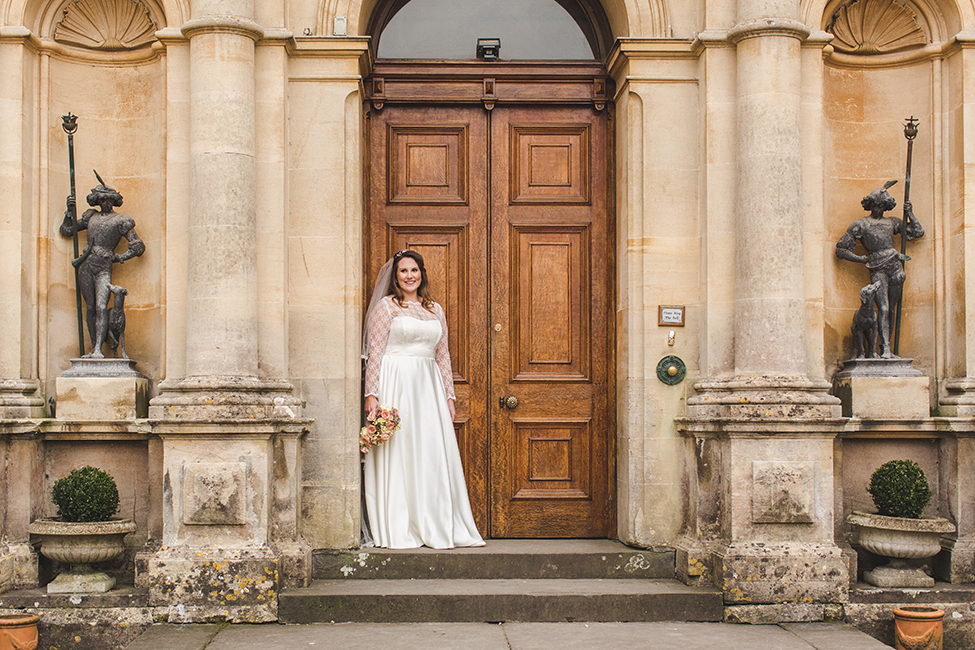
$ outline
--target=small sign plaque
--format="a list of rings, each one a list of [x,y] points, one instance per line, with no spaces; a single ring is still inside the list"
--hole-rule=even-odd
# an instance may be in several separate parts
[[[684,327],[684,319],[685,307],[682,305],[658,305],[658,326],[671,326]]]

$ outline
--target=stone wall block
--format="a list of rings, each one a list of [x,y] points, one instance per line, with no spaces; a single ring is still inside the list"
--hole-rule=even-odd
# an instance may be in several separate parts
[[[161,550],[150,559],[148,582],[150,607],[168,607],[167,621],[171,623],[195,623],[211,621],[226,621],[234,623],[262,623],[275,621],[277,617],[277,598],[280,588],[277,556],[271,549],[241,549],[233,550],[185,547]]]
[[[713,560],[719,585],[728,604],[754,603],[842,603],[848,600],[848,566],[839,548],[830,544],[774,544],[752,543],[748,544],[733,544],[715,553]]]
[[[0,593],[4,593],[12,588],[14,571],[13,555],[11,553],[8,545],[0,540]]]

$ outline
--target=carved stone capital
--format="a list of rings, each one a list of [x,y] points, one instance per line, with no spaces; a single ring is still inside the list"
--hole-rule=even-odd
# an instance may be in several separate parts
[[[780,18],[769,17],[747,20],[738,24],[729,31],[728,38],[732,43],[737,44],[745,39],[770,36],[784,36],[794,38],[803,42],[811,33],[809,28],[804,24],[796,20]]]
[[[264,38],[264,29],[256,22],[247,18],[235,16],[209,15],[192,19],[182,25],[181,32],[186,38],[191,39],[197,35],[207,33],[226,33],[244,36],[256,42]]]

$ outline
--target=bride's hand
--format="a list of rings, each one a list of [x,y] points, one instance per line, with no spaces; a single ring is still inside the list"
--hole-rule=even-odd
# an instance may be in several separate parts
[[[374,410],[379,406],[378,398],[374,396],[370,395],[365,398],[364,410],[367,415]]]
[[[455,401],[452,399],[448,399],[448,407],[450,415],[452,421],[455,420],[456,416]]]

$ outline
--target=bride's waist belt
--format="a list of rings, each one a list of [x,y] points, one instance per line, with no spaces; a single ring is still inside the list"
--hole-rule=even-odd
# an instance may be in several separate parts
[[[387,348],[385,352],[384,356],[399,357],[410,357],[435,359],[435,352],[430,350],[427,346],[400,346],[393,349]]]

